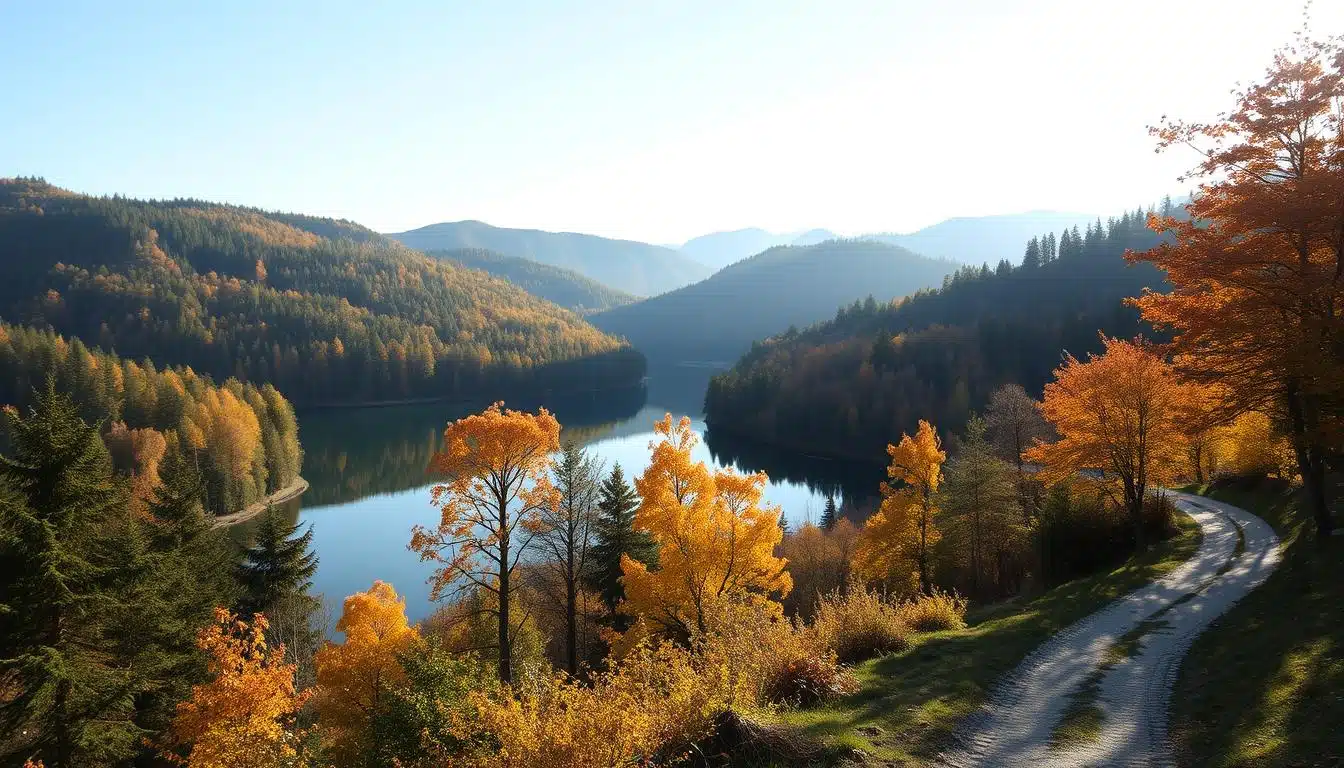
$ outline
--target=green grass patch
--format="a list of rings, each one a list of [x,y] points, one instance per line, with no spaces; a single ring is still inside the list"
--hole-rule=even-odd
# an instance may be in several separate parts
[[[1344,671],[1344,538],[1317,539],[1310,515],[1299,509],[1295,491],[1271,488],[1215,487],[1206,495],[1254,511],[1274,527],[1283,542],[1283,560],[1268,580],[1215,622],[1196,641],[1184,663],[1172,699],[1172,734],[1183,764],[1193,766],[1323,766],[1344,763]]]
[[[880,760],[920,764],[946,747],[957,723],[982,704],[998,678],[1010,671],[1037,646],[1066,627],[1112,601],[1172,570],[1196,551],[1201,537],[1197,523],[1184,514],[1176,516],[1179,534],[1114,570],[1061,585],[1031,600],[1014,601],[968,614],[967,629],[915,635],[910,649],[858,665],[855,671],[862,685],[860,692],[819,708],[785,711],[772,716],[777,722],[797,728],[803,736],[824,741],[838,751],[858,748]]]

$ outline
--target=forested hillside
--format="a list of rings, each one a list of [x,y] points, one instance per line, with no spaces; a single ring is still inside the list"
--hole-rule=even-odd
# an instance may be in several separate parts
[[[572,270],[609,287],[639,296],[653,296],[686,285],[709,275],[712,270],[675,250],[640,242],[610,239],[591,235],[496,227],[477,221],[440,223],[388,236],[410,247],[425,250],[484,249]]]
[[[152,362],[137,364],[52,333],[0,324],[0,404],[24,412],[51,380],[56,390],[70,397],[86,422],[103,424],[102,435],[118,472],[131,477],[135,494],[143,501],[150,498],[159,481],[161,467],[189,465],[198,469],[202,479],[201,495],[207,511],[220,515],[235,511],[296,480],[302,461],[296,418],[291,406],[272,385],[254,386],[231,379],[218,386],[188,368],[156,368]],[[0,446],[8,437],[0,432]]]
[[[940,288],[884,304],[858,302],[840,308],[833,319],[802,331],[781,335],[756,344],[731,370],[712,379],[706,397],[706,418],[713,428],[817,452],[882,459],[884,447],[924,418],[949,430],[959,430],[972,410],[981,409],[995,388],[1012,381],[1038,394],[1065,351],[1078,356],[1101,349],[1098,331],[1125,339],[1145,330],[1135,309],[1123,305],[1123,299],[1163,285],[1160,273],[1148,265],[1130,266],[1122,259],[1126,249],[1144,249],[1158,243],[1158,235],[1146,228],[1144,211],[1131,212],[1102,226],[1031,239],[1021,267],[1002,260],[996,267],[963,267]]]
[[[472,269],[477,269],[506,280],[535,296],[582,314],[600,311],[636,301],[639,297],[606,286],[575,271],[519,257],[507,256],[484,249],[460,249],[448,251],[429,251],[429,255],[442,259],[451,260]]]
[[[214,377],[273,384],[297,403],[454,396],[637,381],[643,374],[642,356],[563,310],[498,279],[429,258],[353,223],[186,200],[148,201],[81,196],[33,179],[0,180],[0,261],[7,279],[0,284],[0,317],[15,323],[49,328],[132,359],[150,357],[160,364],[184,365]]]
[[[641,351],[660,360],[732,360],[748,349],[752,341],[783,332],[790,326],[806,326],[833,315],[835,307],[866,296],[898,297],[938,284],[956,267],[952,262],[928,259],[898,247],[867,241],[832,240],[811,246],[780,246],[733,264],[700,283],[593,316],[595,326],[628,339]]]

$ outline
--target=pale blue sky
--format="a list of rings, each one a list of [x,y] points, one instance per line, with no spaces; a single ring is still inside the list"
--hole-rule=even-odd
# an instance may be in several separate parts
[[[1052,209],[1110,213],[1184,188],[1174,179],[1192,158],[1155,156],[1144,127],[1166,112],[1199,119],[1225,107],[1232,83],[1256,77],[1300,22],[1301,6],[1287,0],[858,2],[242,2],[0,2],[0,175],[40,175],[77,191],[145,197],[188,196],[353,219],[385,232],[458,218],[671,243],[713,230],[760,226],[781,231],[825,226],[844,233],[913,229],[950,216]],[[1318,32],[1344,33],[1344,3],[1320,4],[1312,11]]]

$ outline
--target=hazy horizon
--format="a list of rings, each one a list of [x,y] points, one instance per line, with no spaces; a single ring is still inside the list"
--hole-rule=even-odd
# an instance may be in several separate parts
[[[349,219],[386,233],[447,221],[480,220],[496,226],[585,233],[652,243],[682,243],[698,235],[756,227],[777,233],[825,227],[843,235],[914,231],[948,218],[1044,210],[1109,215],[1187,188],[1175,179],[1194,159],[1181,151],[1156,156],[1145,127],[1165,115],[1206,120],[1223,105],[1229,82],[1254,80],[1301,21],[1301,6],[1205,0],[1173,6],[1149,0],[1115,9],[1045,0],[1008,6],[972,0],[949,7],[853,2],[806,7],[751,3],[632,10],[606,2],[563,11],[538,3],[509,9],[447,7],[425,2],[377,10],[348,5],[103,8],[93,3],[29,5],[6,10],[0,41],[16,63],[0,75],[14,118],[0,128],[0,175],[37,175],[75,191],[147,198],[188,197]],[[1315,30],[1344,27],[1344,6],[1313,8]]]

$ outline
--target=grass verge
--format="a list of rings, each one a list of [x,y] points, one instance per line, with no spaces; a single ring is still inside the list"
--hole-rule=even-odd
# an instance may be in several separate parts
[[[1008,603],[968,615],[967,629],[915,635],[909,649],[858,665],[855,671],[862,685],[860,692],[819,708],[780,712],[774,716],[777,722],[798,729],[802,735],[826,742],[837,755],[857,748],[877,759],[918,765],[946,746],[957,722],[978,709],[997,679],[1012,669],[1037,646],[1057,632],[1108,603],[1170,571],[1196,551],[1200,538],[1199,528],[1187,515],[1178,515],[1178,535],[1112,571],[1067,583],[1024,603]]]
[[[1317,539],[1311,517],[1299,509],[1296,493],[1263,485],[1256,487],[1221,486],[1206,490],[1207,496],[1240,506],[1261,516],[1275,528],[1283,543],[1283,561],[1267,581],[1220,618],[1197,639],[1183,665],[1172,700],[1172,734],[1183,766],[1323,766],[1344,763],[1344,732],[1338,726],[1344,719],[1344,566],[1344,538]]]

